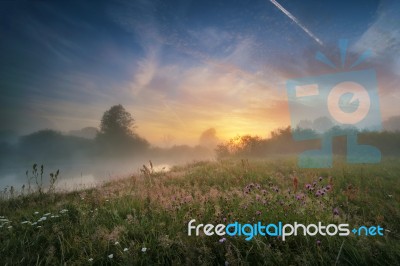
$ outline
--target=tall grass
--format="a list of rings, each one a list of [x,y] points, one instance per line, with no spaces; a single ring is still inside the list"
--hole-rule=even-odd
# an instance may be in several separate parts
[[[399,185],[400,159],[388,158],[379,165],[347,165],[339,159],[333,168],[325,170],[298,169],[294,158],[282,158],[278,159],[241,161],[237,160],[226,160],[215,162],[198,162],[182,166],[176,166],[167,172],[142,171],[141,175],[107,183],[98,187],[80,191],[46,194],[34,193],[16,196],[0,201],[0,244],[1,263],[7,265],[56,265],[60,264],[79,265],[148,265],[152,264],[173,265],[181,264],[192,265],[220,264],[225,265],[251,265],[255,264],[276,265],[393,265],[400,263],[400,224]],[[257,236],[249,242],[242,237],[227,237],[223,239],[217,236],[187,236],[187,222],[194,218],[199,223],[228,223],[236,221],[243,223],[260,221],[275,223],[279,221],[290,223],[295,221],[305,223],[348,223],[352,226],[369,225],[380,225],[386,229],[384,236],[367,237],[351,235],[347,237],[307,236],[287,237],[285,242],[278,237],[267,237]],[[319,190],[325,193],[316,195]]]

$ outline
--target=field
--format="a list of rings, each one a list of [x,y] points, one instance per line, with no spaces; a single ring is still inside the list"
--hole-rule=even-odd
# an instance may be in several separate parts
[[[0,260],[3,265],[213,265],[400,265],[400,159],[388,158],[378,165],[347,165],[339,158],[332,169],[297,169],[295,160],[290,158],[247,160],[234,159],[211,162],[196,162],[182,166],[176,166],[166,172],[153,172],[150,166],[139,174],[93,188],[70,192],[37,191],[29,194],[19,195],[3,192],[0,202]],[[348,236],[288,236],[284,242],[280,237],[256,236],[248,242],[243,236],[188,236],[187,224],[193,218],[197,223],[227,224],[232,222],[253,223],[258,221],[275,223],[279,221],[286,223],[301,222],[305,224],[314,223],[348,223],[351,227],[379,225],[384,228],[384,236],[356,236],[352,233]]]

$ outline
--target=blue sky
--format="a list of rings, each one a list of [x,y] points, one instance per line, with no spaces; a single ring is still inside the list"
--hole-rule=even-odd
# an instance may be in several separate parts
[[[245,133],[267,135],[270,130],[290,123],[285,86],[286,79],[330,73],[331,69],[325,67],[314,59],[315,51],[321,51],[337,64],[340,59],[337,48],[338,39],[349,39],[349,60],[355,60],[365,49],[372,49],[373,55],[363,66],[376,68],[378,77],[383,119],[399,115],[398,101],[400,96],[397,88],[400,72],[399,48],[400,4],[395,1],[277,1],[305,27],[321,40],[322,46],[310,36],[270,1],[42,1],[4,1],[0,2],[0,81],[1,99],[0,128],[24,134],[43,128],[49,128],[64,131],[90,126],[98,126],[102,113],[114,104],[121,103],[131,112],[137,121],[139,133],[154,143],[160,142],[165,135],[173,135],[178,143],[195,143],[202,131],[214,126],[218,135],[225,138]]]

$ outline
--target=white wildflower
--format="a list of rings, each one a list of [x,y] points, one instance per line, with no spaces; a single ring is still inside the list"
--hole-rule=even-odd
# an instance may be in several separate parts
[[[148,250],[146,249],[148,248],[144,247],[140,250],[144,253]]]
[[[123,251],[126,252],[128,251],[128,248],[124,248]]]
[[[108,258],[112,259],[113,258],[113,254],[109,254],[111,255],[108,255]]]

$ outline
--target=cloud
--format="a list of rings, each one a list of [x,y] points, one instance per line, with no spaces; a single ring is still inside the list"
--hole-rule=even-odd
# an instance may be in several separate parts
[[[146,88],[154,78],[158,67],[157,56],[156,58],[156,53],[155,51],[151,51],[149,52],[148,52],[147,56],[138,62],[138,66],[134,74],[134,77],[132,82],[130,86],[131,91],[136,95],[142,90]]]

